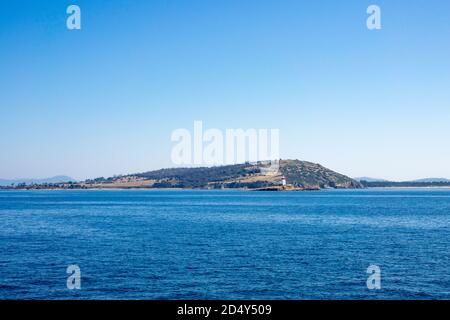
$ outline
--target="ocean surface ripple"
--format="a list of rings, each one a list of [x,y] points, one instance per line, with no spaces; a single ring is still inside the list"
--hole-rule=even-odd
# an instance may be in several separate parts
[[[440,189],[376,190],[339,190],[289,193],[226,191],[100,190],[84,191],[0,191],[0,299],[450,299],[450,190]],[[69,290],[66,285],[68,275],[65,268],[73,263],[81,268],[81,289]],[[367,267],[374,264],[381,268],[381,290],[369,290],[366,285],[368,276]]]

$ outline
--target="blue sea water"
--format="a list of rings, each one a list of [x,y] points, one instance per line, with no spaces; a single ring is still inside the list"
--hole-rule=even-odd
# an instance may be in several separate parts
[[[339,190],[283,193],[271,192],[128,190],[56,191],[0,191],[0,299],[450,299],[450,190],[439,189],[421,190],[379,190]],[[74,263],[81,268],[81,290],[68,290],[66,284],[67,278],[66,267]],[[368,290],[366,283],[369,274],[365,271],[373,263],[381,268],[381,290]]]

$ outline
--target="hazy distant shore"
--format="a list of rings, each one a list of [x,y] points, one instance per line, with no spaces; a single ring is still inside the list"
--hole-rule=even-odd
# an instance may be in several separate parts
[[[79,190],[88,191],[109,191],[132,190],[136,191],[140,190],[169,191],[231,191],[233,190],[243,192],[262,192],[260,191],[269,192],[306,192],[317,191],[344,190],[377,190],[375,189],[384,190],[388,189],[397,190],[409,190],[418,189],[422,190],[431,189],[435,190],[438,189],[450,189],[450,186],[432,186],[422,187],[424,186],[396,187],[393,186],[389,187],[380,187],[352,188],[341,189],[337,188],[326,188],[322,189],[318,188],[303,188],[287,189],[269,190],[269,188],[252,189],[246,188],[227,188],[219,189],[197,188],[161,188],[129,187],[99,187],[77,188],[9,188],[1,187],[0,191],[81,191]]]

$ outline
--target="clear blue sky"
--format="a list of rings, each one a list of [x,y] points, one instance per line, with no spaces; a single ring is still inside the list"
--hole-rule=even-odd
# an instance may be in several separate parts
[[[146,1],[42,0],[38,1],[0,0],[0,178],[42,177],[65,174],[77,179],[143,171],[170,166],[171,132],[178,128],[192,129],[194,120],[202,120],[206,128],[280,128],[282,158],[298,158],[317,162],[350,176],[371,176],[392,179],[407,179],[425,177],[450,177],[450,0],[345,1],[194,0]],[[370,32],[366,27],[366,10],[369,4],[378,4],[382,11],[382,30]],[[80,5],[82,12],[82,30],[72,31],[66,29],[66,7],[71,4]]]

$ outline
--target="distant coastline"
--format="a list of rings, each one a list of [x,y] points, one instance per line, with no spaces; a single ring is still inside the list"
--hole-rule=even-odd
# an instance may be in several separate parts
[[[83,189],[200,189],[208,190],[221,189],[234,189],[254,191],[315,191],[323,189],[360,189],[364,186],[354,179],[333,171],[315,163],[297,160],[276,160],[275,163],[268,161],[209,167],[177,168],[162,169],[148,172],[117,176],[106,178],[102,177],[78,182],[40,183],[28,184],[24,183],[12,186],[3,187],[3,189],[26,190],[37,190],[41,189],[50,190]]]
[[[360,181],[362,185],[366,188],[450,188],[450,182],[418,182],[414,181],[408,182],[409,181],[403,182],[381,181],[370,181],[372,182],[364,181]]]
[[[228,191],[232,190],[246,192],[262,191],[269,192],[277,192],[314,191],[339,190],[372,190],[376,189],[385,190],[389,189],[396,190],[411,190],[416,189],[421,190],[434,189],[450,189],[450,186],[431,186],[425,187],[421,186],[399,187],[375,187],[353,188],[344,188],[346,189],[332,188],[323,189],[317,188],[309,188],[279,189],[280,190],[265,188],[256,189],[242,188],[227,188],[219,189],[197,188],[156,188],[134,187],[92,187],[82,188],[66,186],[56,186],[52,187],[38,186],[32,186],[20,187],[0,186],[0,191],[40,191],[38,190],[47,191],[60,191],[64,190],[69,191],[75,191],[79,190],[90,191],[105,191],[109,190],[113,191],[128,190],[150,190],[173,191]]]
[[[378,187],[367,187],[367,189],[450,189],[450,185],[448,186],[413,186],[405,187],[407,186],[399,187],[394,186]]]
[[[139,189],[203,190],[232,189],[247,191],[280,191],[284,192],[301,191],[316,191],[326,189],[352,189],[375,188],[407,189],[418,188],[450,188],[450,180],[444,179],[423,179],[412,181],[395,182],[381,179],[363,178],[354,179],[326,168],[316,163],[298,160],[276,160],[276,167],[269,161],[209,167],[171,168],[126,175],[121,175],[107,178],[101,177],[78,182],[66,176],[59,176],[51,178],[38,180],[30,180],[20,183],[15,183],[6,186],[0,184],[0,189],[5,190],[75,190],[98,189],[102,190]]]

